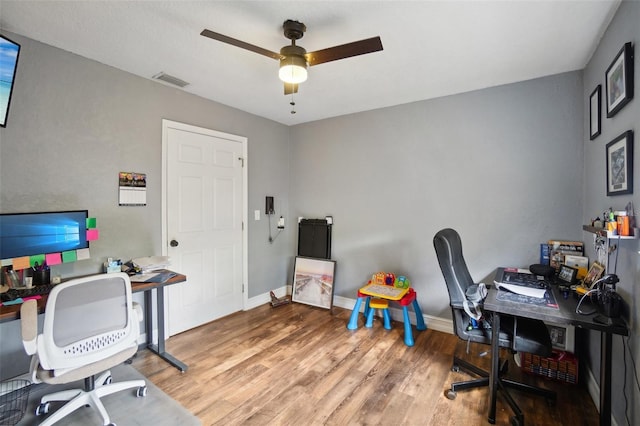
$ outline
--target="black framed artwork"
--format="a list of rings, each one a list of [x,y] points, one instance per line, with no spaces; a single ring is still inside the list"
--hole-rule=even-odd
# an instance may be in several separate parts
[[[618,53],[608,68],[605,73],[607,118],[613,117],[618,112],[633,98],[634,84],[634,50],[631,42],[627,42]]]
[[[292,301],[311,305],[327,309],[331,309],[333,305],[334,282],[336,261],[331,260],[296,256],[294,266],[294,272],[292,288]]]
[[[595,90],[591,93],[590,98],[590,140],[594,140],[598,136],[601,134],[601,85],[598,85]]]
[[[630,130],[625,132],[610,142],[606,146],[606,162],[607,184],[607,196],[614,195],[629,194],[633,194],[633,131]]]

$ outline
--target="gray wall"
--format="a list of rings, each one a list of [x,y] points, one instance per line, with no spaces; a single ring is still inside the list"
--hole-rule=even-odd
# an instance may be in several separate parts
[[[288,127],[113,68],[15,34],[8,35],[22,46],[13,98],[6,128],[0,130],[0,212],[13,212],[86,209],[97,219],[101,239],[91,244],[92,259],[52,268],[52,272],[67,277],[99,272],[107,256],[125,259],[161,253],[161,122],[163,118],[248,137],[249,191],[249,211],[264,210],[264,195],[275,195],[278,214],[288,210],[288,179],[289,132]],[[255,296],[285,284],[290,255],[293,251],[288,239],[282,237],[269,245],[266,219],[256,222],[250,214],[248,255],[249,259],[248,296]],[[147,173],[148,190],[146,207],[118,207],[117,177],[119,170]],[[18,335],[18,322],[1,325],[3,351],[0,360],[3,370],[13,363],[10,357],[25,358]],[[295,228],[288,227],[284,235],[295,232]]]
[[[640,106],[638,86],[640,82],[640,64],[638,60],[638,40],[640,40],[640,3],[624,1],[621,5],[595,52],[583,72],[584,86],[583,94],[584,122],[584,188],[583,222],[587,223],[590,219],[602,214],[605,209],[612,207],[616,210],[622,210],[630,200],[634,203],[637,213],[640,208],[640,202],[637,195],[640,191],[640,134],[639,130]],[[625,399],[622,393],[626,373],[626,393],[628,400],[628,416],[631,424],[638,424],[640,420],[640,397],[631,357],[637,362],[640,351],[638,307],[640,303],[640,291],[637,283],[640,277],[639,240],[620,241],[617,256],[617,270],[614,271],[615,253],[611,256],[609,272],[616,272],[620,279],[617,289],[625,301],[625,316],[631,327],[631,336],[628,343],[630,350],[625,353],[622,337],[614,336],[613,373],[613,415],[619,424],[626,424],[625,411]],[[618,52],[626,42],[632,42],[635,46],[635,98],[612,118],[606,118],[605,89],[605,72]],[[634,194],[606,197],[606,175],[605,148],[608,143],[627,130],[633,130],[635,139],[634,162],[635,166],[634,179]],[[602,133],[594,141],[589,140],[589,96],[598,84],[602,84]],[[598,333],[589,333],[589,367],[598,378],[600,357],[599,353],[600,341]],[[587,244],[590,256],[594,256],[592,244]],[[592,241],[590,235],[584,234],[585,242]]]
[[[432,238],[442,228],[453,227],[461,234],[466,259],[473,278],[479,281],[499,266],[525,266],[539,262],[539,244],[551,238],[582,239],[581,222],[582,133],[582,79],[579,71],[524,82],[294,126],[291,131],[291,216],[318,217],[333,214],[333,258],[337,261],[336,294],[352,298],[373,272],[381,270],[407,275],[418,292],[419,303],[426,315],[450,318],[447,292],[434,252]]]
[[[92,259],[56,267],[54,272],[66,277],[98,272],[101,264],[108,256],[125,259],[161,253],[161,122],[164,118],[247,137],[249,162],[249,210],[264,209],[264,195],[276,195],[278,209],[284,211],[288,208],[288,128],[281,124],[252,115],[116,69],[18,35],[11,35],[22,47],[16,83],[7,128],[0,130],[0,208],[2,212],[42,211],[61,209],[89,209],[90,216],[97,217],[100,239],[91,244]],[[268,231],[266,221],[254,222],[251,215],[249,222],[249,297],[263,293],[275,287],[273,276],[280,275],[278,286],[283,285],[287,263],[282,257],[292,249],[279,241],[272,245],[267,243]],[[118,207],[117,175],[120,170],[147,173],[148,190],[146,207]]]

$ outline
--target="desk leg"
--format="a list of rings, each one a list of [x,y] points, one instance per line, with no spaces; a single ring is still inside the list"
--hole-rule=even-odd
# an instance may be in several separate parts
[[[414,308],[414,310],[416,317],[416,326],[417,330],[426,330],[427,328],[426,324],[425,324],[423,315],[416,298],[412,303]]]
[[[612,337],[611,333],[601,332],[601,352],[600,375],[600,426],[611,426],[611,366],[612,344]]]
[[[156,289],[157,299],[157,315],[158,337],[158,345],[153,345],[149,331],[148,344],[148,349],[175,367],[182,372],[187,371],[188,366],[165,351],[164,312],[164,288],[160,287]],[[151,291],[144,292],[149,296],[145,298],[145,303],[147,306],[147,329],[152,328],[151,303]]]
[[[144,291],[145,307],[145,312],[144,316],[145,320],[146,338],[147,347],[153,344],[153,318],[152,295],[152,290],[147,290],[149,291]]]
[[[488,422],[495,425],[496,411],[496,405],[499,375],[499,354],[500,350],[499,343],[500,317],[498,313],[493,313],[492,333],[491,356],[491,364],[489,382],[489,409]]]
[[[358,328],[358,319],[360,312],[360,308],[362,301],[363,298],[359,297],[356,300],[352,313],[350,317],[350,320],[347,326],[347,329],[352,330],[354,330]]]

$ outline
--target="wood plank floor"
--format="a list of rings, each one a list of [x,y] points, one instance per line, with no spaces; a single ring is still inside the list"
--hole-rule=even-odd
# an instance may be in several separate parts
[[[469,354],[465,354],[466,344],[453,335],[430,330],[414,333],[415,347],[404,346],[402,324],[394,321],[392,331],[385,331],[377,318],[372,329],[362,327],[354,331],[345,329],[351,312],[337,307],[333,312],[300,304],[292,304],[275,308],[265,305],[249,311],[237,313],[173,337],[167,341],[167,351],[189,365],[188,371],[183,374],[147,350],[140,351],[132,365],[157,386],[200,418],[205,425],[487,425],[488,388],[460,391],[454,401],[443,396],[452,381],[469,379],[469,375],[450,371],[453,352],[484,368],[488,367],[489,359],[479,356],[488,346],[471,345]],[[597,411],[585,388],[523,375],[512,362],[509,375],[559,392],[557,404],[549,404],[542,398],[511,392],[524,412],[526,425],[597,425]],[[509,424],[510,411],[507,405],[499,398],[496,425]]]

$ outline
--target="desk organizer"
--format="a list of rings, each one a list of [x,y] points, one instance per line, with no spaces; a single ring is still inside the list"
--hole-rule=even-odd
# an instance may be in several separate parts
[[[572,353],[561,351],[554,351],[550,357],[543,357],[527,353],[521,353],[522,357],[522,370],[527,373],[536,375],[571,384],[577,384],[578,378],[578,359]]]

